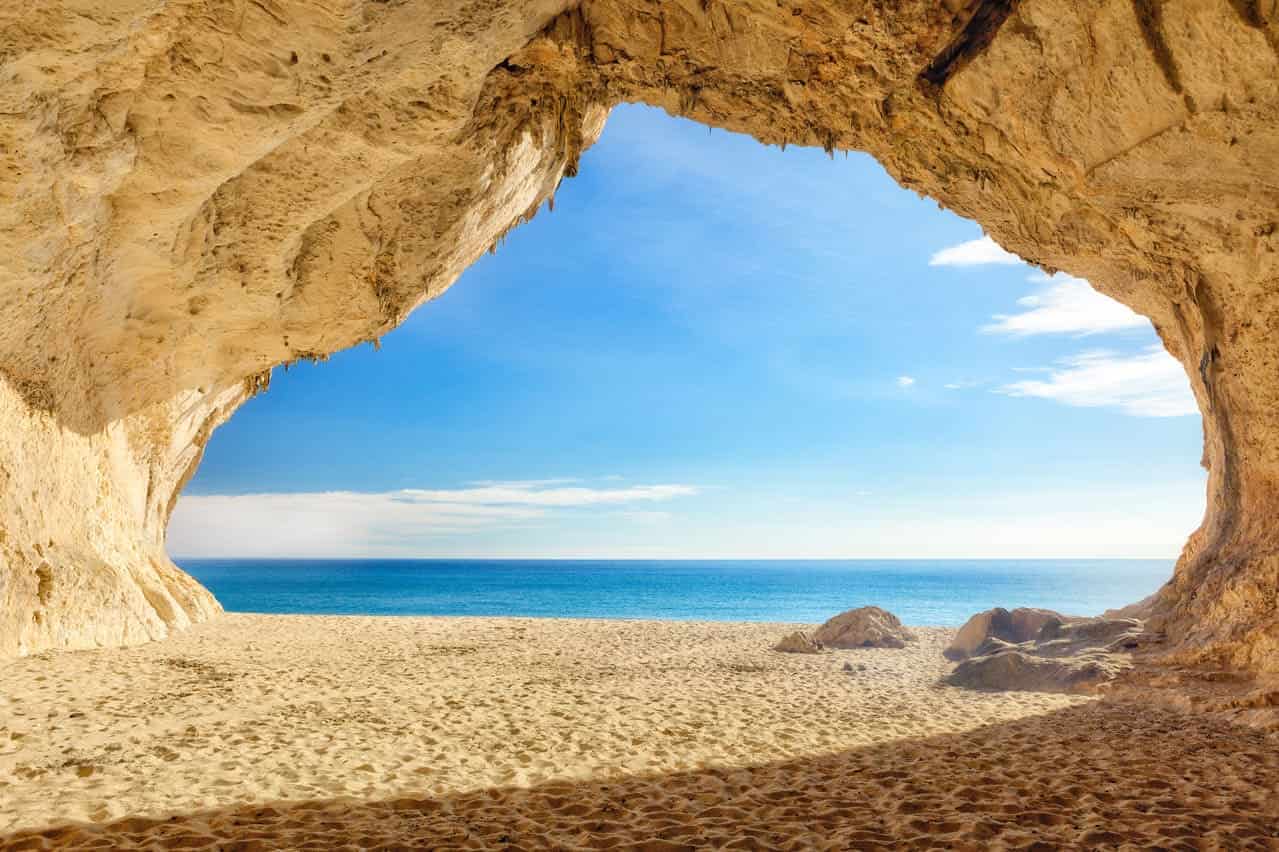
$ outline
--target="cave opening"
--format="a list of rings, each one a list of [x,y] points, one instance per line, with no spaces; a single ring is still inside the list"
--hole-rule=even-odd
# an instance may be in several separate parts
[[[641,106],[622,106],[547,208],[379,343],[278,369],[272,386],[214,434],[201,467],[177,505],[167,538],[171,555],[236,609],[239,589],[216,560],[243,558],[915,559],[1112,559],[1056,604],[1091,614],[1145,597],[1167,578],[1178,550],[1203,515],[1204,473],[1195,462],[1202,440],[1197,407],[1181,366],[1164,351],[1147,320],[1067,274],[1049,276],[1001,249],[975,225],[898,186],[870,156],[768,146]]]
[[[391,845],[578,843],[732,844],[792,834],[797,844],[942,841],[1169,846],[1193,836],[1222,847],[1272,838],[1275,751],[1263,732],[1279,702],[1279,414],[1278,279],[1279,23],[1271,4],[1026,1],[863,3],[666,0],[177,3],[125,1],[0,9],[0,226],[0,638],[6,803],[0,844],[262,841],[265,827],[286,847],[383,838]],[[530,619],[283,618],[230,612],[184,570],[188,554],[368,553],[662,556],[958,554],[1164,554],[1149,576],[1116,593],[1117,561],[1059,586],[1081,613],[1133,600],[1160,582],[1207,491],[1172,580],[1128,618],[1040,625],[1041,663],[999,646],[954,664],[945,629],[920,628],[914,648],[848,648],[842,661],[793,630],[768,635],[739,607],[715,622]],[[1108,701],[937,689],[962,671],[1058,672],[1062,632],[1088,633],[1135,667],[1099,667]],[[942,577],[934,599],[968,613],[977,607]],[[856,602],[825,588],[810,596],[823,611]],[[602,597],[644,604],[643,582]],[[709,592],[737,603],[749,597],[713,579]],[[909,624],[948,620],[896,607]],[[987,575],[990,602],[1016,603]],[[947,218],[898,184],[970,220]],[[297,578],[324,592],[322,569]]]

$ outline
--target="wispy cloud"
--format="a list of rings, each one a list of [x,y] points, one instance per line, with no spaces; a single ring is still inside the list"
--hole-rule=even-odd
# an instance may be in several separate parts
[[[506,482],[478,484],[470,488],[438,490],[406,489],[395,493],[396,499],[426,504],[502,506],[576,507],[671,499],[696,493],[696,488],[686,485],[655,485],[618,488],[596,488],[576,486],[549,487],[565,480],[541,480],[532,482]]]
[[[1045,285],[1036,293],[1019,299],[1018,304],[1026,310],[1015,314],[993,316],[994,322],[982,327],[984,333],[1023,336],[1046,334],[1072,334],[1079,336],[1129,329],[1149,327],[1148,320],[1120,303],[1094,290],[1087,281],[1062,274],[1051,277],[1040,274],[1030,278]]]
[[[978,239],[964,242],[943,249],[933,254],[929,262],[929,266],[972,266],[996,264],[1001,265],[1016,265],[1024,262],[1019,257],[1005,250],[986,235]]]
[[[668,511],[645,510],[624,510],[614,512],[609,516],[632,523],[653,525],[662,524],[672,519],[674,515]]]
[[[896,384],[902,388],[908,388],[916,384],[916,378],[906,375],[901,375],[896,380]]]
[[[995,391],[1011,396],[1052,399],[1067,405],[1086,407],[1114,407],[1131,416],[1154,417],[1170,417],[1196,414],[1198,409],[1181,365],[1160,346],[1154,345],[1137,355],[1126,356],[1103,350],[1084,352],[1059,361],[1046,380],[1025,380],[1001,386]]]
[[[468,487],[497,488],[508,488],[528,490],[544,488],[550,486],[566,485],[583,482],[578,478],[549,478],[534,480],[478,480],[466,483]],[[458,490],[452,490],[447,493],[464,493]]]
[[[458,489],[409,489],[372,493],[347,491],[184,496],[179,501],[167,532],[170,553],[185,556],[307,556],[412,555],[414,546],[442,536],[464,536],[520,528],[554,519],[555,514],[573,510],[588,511],[594,507],[663,502],[699,493],[698,487],[682,484],[638,485],[610,488],[562,485],[573,480],[487,483]]]

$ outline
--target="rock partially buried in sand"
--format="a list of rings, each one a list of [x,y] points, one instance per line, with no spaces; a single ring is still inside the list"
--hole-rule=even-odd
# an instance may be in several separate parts
[[[1065,693],[1087,693],[1095,691],[1097,687],[1116,678],[1131,667],[1108,654],[1100,653],[1057,659],[1041,657],[1019,651],[1014,648],[981,657],[974,657],[961,663],[946,680],[950,685],[976,689]]]
[[[945,680],[949,685],[979,689],[1074,693],[1090,693],[1132,668],[1131,653],[1148,638],[1141,620],[1131,618],[1064,621],[1055,617],[1044,624],[1036,640],[1014,644],[995,637],[988,638],[976,649],[972,657],[960,663]]]
[[[1066,621],[1070,618],[1050,610],[1031,608],[1018,608],[1011,611],[998,607],[974,615],[961,627],[952,643],[943,653],[946,658],[956,662],[976,655],[983,643],[992,638],[1014,644],[1018,644],[1036,639],[1044,625],[1052,621]]]
[[[772,650],[784,653],[795,653],[816,654],[821,652],[823,648],[822,644],[816,641],[806,633],[802,631],[797,631],[786,636],[774,646]]]
[[[907,642],[914,642],[916,637],[904,627],[895,615],[879,607],[868,606],[847,611],[833,617],[818,628],[813,638],[826,647],[845,649],[860,648],[904,648]]]

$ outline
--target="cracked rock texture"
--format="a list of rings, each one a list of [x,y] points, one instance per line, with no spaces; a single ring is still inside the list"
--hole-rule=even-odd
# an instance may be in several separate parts
[[[1052,621],[1064,621],[1070,618],[1054,611],[1035,608],[1018,608],[1011,611],[999,607],[973,615],[959,629],[951,643],[943,652],[945,657],[953,661],[960,661],[975,655],[983,644],[991,639],[997,639],[1007,643],[1018,644],[1036,639],[1044,625]]]
[[[784,653],[820,654],[823,649],[822,643],[816,641],[807,633],[803,631],[794,631],[784,637],[772,647],[772,651]]]
[[[894,614],[875,606],[865,606],[841,613],[829,619],[817,628],[812,637],[820,647],[843,648],[884,648],[901,649],[918,638],[904,626]]]
[[[265,388],[271,367],[379,338],[552,197],[617,102],[639,101],[771,143],[869,151],[900,183],[980,222],[1000,244],[1047,269],[1066,269],[1151,318],[1168,349],[1184,364],[1204,416],[1208,509],[1168,584],[1140,608],[1174,661],[1279,673],[1279,343],[1272,332],[1278,318],[1279,28],[1274,0],[898,0],[56,0],[0,6],[0,542],[0,655],[144,640],[217,612],[217,604],[163,555],[167,514],[210,434],[246,397]]]
[[[1098,618],[1065,620],[1061,617],[1049,617],[1029,640],[1015,642],[996,636],[987,637],[944,681],[955,686],[984,689],[1047,692],[1096,693],[1132,669],[1133,653],[1149,640],[1141,620],[1133,618]],[[1022,610],[1018,612],[1045,612]]]

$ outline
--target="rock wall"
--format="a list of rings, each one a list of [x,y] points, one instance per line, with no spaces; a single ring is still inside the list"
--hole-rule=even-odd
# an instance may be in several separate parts
[[[1274,0],[898,0],[60,0],[0,8],[0,476],[1,480],[0,654],[148,639],[216,611],[216,604],[162,556],[163,525],[211,430],[264,383],[271,367],[379,338],[549,200],[618,102],[639,101],[771,143],[869,151],[903,184],[978,222],[1002,245],[1045,268],[1070,271],[1148,316],[1187,372],[1204,415],[1209,511],[1179,561],[1176,577],[1146,607],[1179,659],[1279,672],[1279,524],[1273,522],[1279,466],[1276,222],[1279,217],[1279,25]]]

